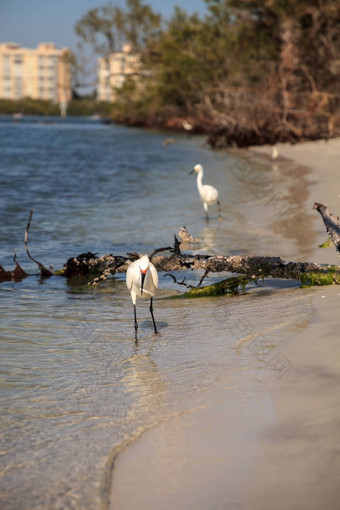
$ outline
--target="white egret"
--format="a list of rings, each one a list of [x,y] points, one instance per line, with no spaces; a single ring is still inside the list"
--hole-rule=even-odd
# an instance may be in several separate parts
[[[193,129],[194,126],[189,122],[186,120],[184,120],[182,124],[184,129],[187,133],[190,133]]]
[[[278,158],[279,154],[279,152],[277,146],[273,146],[272,149],[271,158],[272,160],[276,160]]]
[[[150,311],[152,318],[155,333],[158,333],[153,313],[153,296],[158,285],[158,276],[156,268],[149,260],[148,255],[143,255],[141,258],[132,263],[128,268],[126,274],[126,284],[131,294],[132,301],[134,306],[134,308],[135,341],[138,342],[137,333],[138,327],[136,313],[136,297],[146,298],[150,297]]]
[[[189,122],[186,120],[184,120],[182,124],[184,130],[186,131],[188,138],[190,138],[192,133],[193,133],[194,125]]]
[[[209,220],[208,210],[208,206],[216,203],[218,207],[219,219],[221,219],[220,203],[218,199],[218,193],[217,189],[210,185],[202,185],[203,173],[203,166],[198,163],[190,173],[189,171],[189,175],[197,171],[197,185],[201,200],[203,202],[203,206],[206,213],[206,218],[208,222]]]

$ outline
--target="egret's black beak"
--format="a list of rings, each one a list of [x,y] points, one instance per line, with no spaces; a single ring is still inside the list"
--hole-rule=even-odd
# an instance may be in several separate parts
[[[146,271],[144,272],[141,271],[141,295],[143,295],[143,290],[146,273]]]
[[[189,175],[193,174],[195,171],[195,169],[193,169],[193,170],[189,172]]]

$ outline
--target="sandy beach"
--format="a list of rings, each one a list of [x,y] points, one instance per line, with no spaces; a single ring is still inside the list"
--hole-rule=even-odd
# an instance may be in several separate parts
[[[338,507],[340,499],[340,431],[338,426],[340,419],[340,356],[339,319],[340,289],[336,287],[305,289],[301,311],[306,308],[307,318],[299,328],[293,328],[289,325],[281,327],[282,337],[276,344],[272,366],[266,366],[257,371],[253,384],[257,387],[251,399],[244,397],[248,390],[235,387],[230,391],[231,384],[227,374],[221,375],[211,391],[199,398],[187,412],[171,415],[148,430],[123,450],[115,460],[113,471],[110,500],[110,510],[194,508],[205,509],[275,510],[286,509],[333,510]],[[339,173],[340,143],[339,139],[295,145],[278,145],[279,157],[269,164],[280,165],[280,161],[288,159],[312,169],[310,195],[307,201],[311,209],[315,201],[324,203],[337,215],[340,211],[340,177]],[[333,247],[319,250],[316,245],[313,261],[338,265],[339,258]],[[249,159],[249,154],[270,160],[271,147],[260,147],[243,152]],[[324,225],[320,217],[317,223],[317,239],[320,244],[326,240]]]

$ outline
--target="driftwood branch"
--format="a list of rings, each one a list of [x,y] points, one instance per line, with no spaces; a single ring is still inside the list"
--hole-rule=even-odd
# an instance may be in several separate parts
[[[175,282],[188,288],[196,295],[208,295],[205,289],[215,286],[217,292],[228,290],[232,292],[239,285],[243,286],[249,281],[255,281],[259,278],[268,277],[299,280],[304,285],[319,285],[340,284],[340,266],[321,265],[309,262],[287,262],[278,257],[228,255],[187,254],[182,252],[180,248],[180,241],[174,235],[174,246],[154,250],[150,256],[157,270],[166,273],[185,270],[190,270],[203,272],[197,288],[185,282],[185,278],[179,282],[173,275],[169,274]],[[113,274],[126,272],[129,265],[139,257],[139,253],[129,253],[125,256],[108,254],[100,257],[90,251],[69,259],[61,270],[53,272],[54,274],[69,277],[78,276],[87,278],[90,285],[97,285]],[[314,208],[320,212],[328,232],[338,252],[340,252],[340,230],[338,219],[323,204],[315,204]],[[242,275],[224,282],[219,282],[221,290],[216,283],[211,286],[201,287],[203,281],[210,272],[214,273],[227,272]],[[52,272],[31,256],[28,249],[28,233],[33,213],[32,209],[27,225],[25,235],[25,246],[27,254],[39,267],[42,276],[52,276]],[[0,281],[12,279],[15,271],[23,277],[27,274],[19,267],[15,257],[16,269],[11,272],[6,272],[0,265]],[[170,251],[170,255],[160,254],[166,250]]]
[[[175,283],[179,285],[185,286],[186,288],[191,289],[196,288],[192,285],[188,284],[185,282],[186,278],[185,276],[182,280],[183,281],[178,281],[175,276],[169,273],[167,273],[163,275],[164,277],[169,276],[171,277],[174,282]]]
[[[319,285],[340,284],[340,266],[322,265],[310,262],[287,262],[278,257],[251,256],[245,257],[238,255],[228,256],[222,255],[214,256],[202,254],[191,255],[181,252],[179,240],[174,235],[174,247],[161,248],[153,251],[151,255],[153,263],[158,271],[164,272],[172,278],[174,282],[194,291],[195,287],[187,283],[185,278],[179,281],[169,272],[187,270],[204,271],[197,288],[201,288],[202,282],[210,272],[226,272],[235,273],[244,277],[240,281],[241,285],[248,281],[255,281],[259,278],[268,277],[299,280],[302,285]],[[139,256],[135,253],[129,254],[125,257],[121,256],[107,255],[99,258],[89,253],[86,258],[82,255],[69,260],[60,273],[70,277],[76,269],[76,274],[89,277],[99,271],[100,276],[92,279],[91,284],[98,284],[111,274],[126,272],[130,264]],[[338,251],[340,244],[340,232],[338,220],[323,204],[315,204],[314,208],[318,210],[322,216],[326,227]],[[223,284],[223,289],[228,288],[238,282],[234,281]],[[158,254],[168,249],[172,253],[169,255]]]
[[[15,268],[13,272],[12,271],[13,275],[12,279],[19,280],[20,280],[26,277],[27,275],[27,274],[21,267],[17,261],[17,257],[16,252],[14,248],[12,248],[14,254],[13,259],[13,260],[15,264]]]
[[[28,256],[31,260],[37,264],[40,270],[41,277],[45,278],[53,276],[53,273],[42,264],[34,258],[32,256],[29,251],[28,246],[28,234],[34,209],[32,208],[31,210],[25,232],[25,246],[26,252]]]
[[[208,277],[209,272],[207,269],[202,276],[197,286],[197,287],[201,287],[202,283],[203,283],[204,279]]]
[[[160,248],[154,250],[149,256],[150,261],[157,253],[158,253],[166,251],[169,251],[173,248],[170,246],[166,247]]]
[[[191,270],[217,273],[224,271],[244,275],[252,281],[262,277],[268,277],[299,280],[305,285],[322,285],[340,283],[340,266],[321,265],[310,262],[287,262],[278,257],[251,256],[245,257],[238,255],[231,256],[198,254],[194,255],[177,252],[170,255],[158,255],[153,258],[153,263],[158,271],[167,273],[175,271]],[[95,276],[94,283],[99,283],[98,274],[107,274],[124,273],[135,258],[131,259],[127,257],[110,255],[105,255],[99,258],[92,254],[94,256],[87,259],[81,256],[69,260],[62,270],[58,274],[69,276],[78,275],[91,277]],[[188,286],[184,281],[180,283]]]
[[[14,249],[12,247],[14,254],[13,260],[15,264],[15,268],[11,271],[6,271],[0,264],[0,282],[11,281],[11,280],[16,281],[20,281],[27,276],[28,276],[26,272],[23,270],[19,264],[16,259],[16,253]]]

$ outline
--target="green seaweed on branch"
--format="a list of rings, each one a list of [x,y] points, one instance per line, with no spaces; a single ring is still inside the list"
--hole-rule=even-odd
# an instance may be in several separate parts
[[[311,272],[302,273],[300,277],[301,285],[302,288],[316,286],[324,286],[329,285],[340,284],[340,277],[339,268],[336,266],[330,266],[324,273],[316,272],[311,271]]]
[[[241,293],[245,293],[245,288],[248,283],[255,280],[254,278],[245,276],[239,276],[235,277],[232,277],[213,284],[204,286],[202,287],[192,288],[180,297],[189,298],[199,298],[204,297],[219,296],[227,294],[238,295]]]
[[[327,248],[331,246],[332,244],[332,240],[329,238],[328,240],[318,246],[320,248]]]

